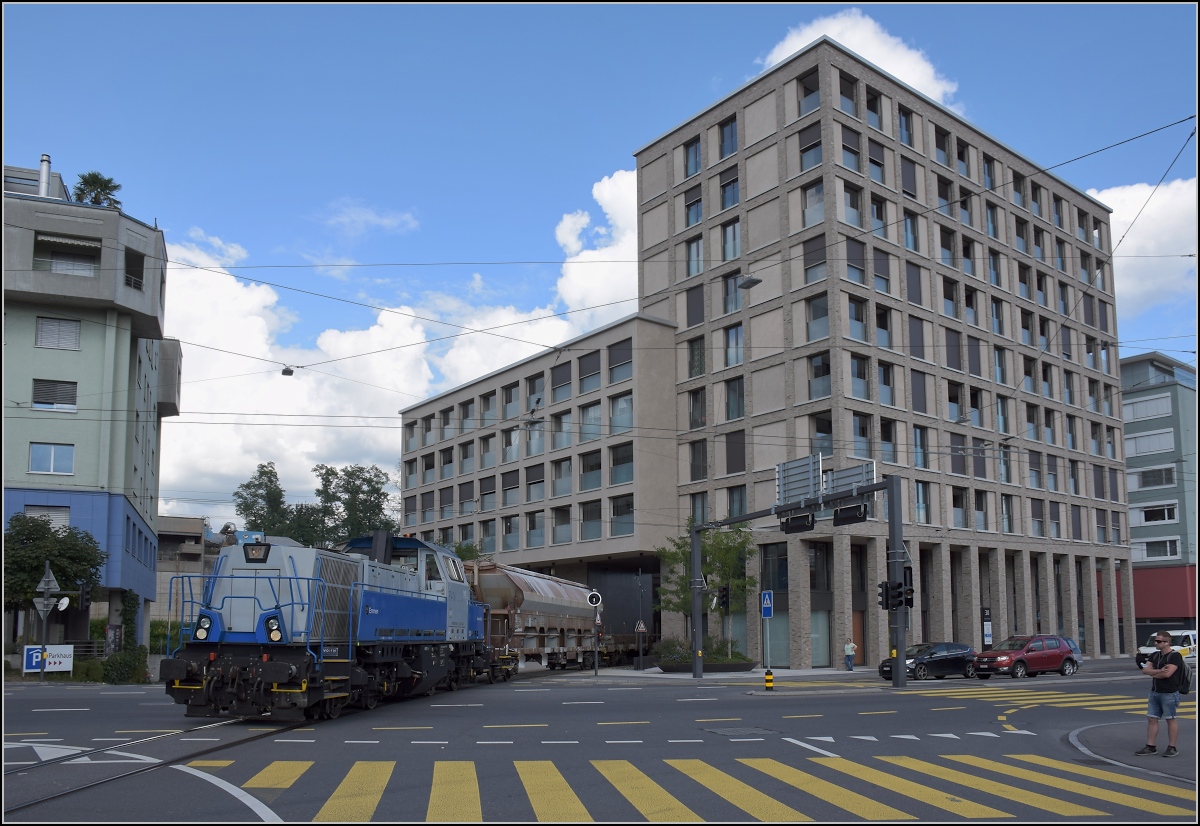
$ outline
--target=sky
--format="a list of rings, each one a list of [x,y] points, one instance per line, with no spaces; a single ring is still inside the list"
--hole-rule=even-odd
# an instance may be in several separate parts
[[[238,522],[231,495],[263,462],[274,461],[291,504],[313,500],[315,465],[375,464],[394,475],[401,450],[399,410],[636,310],[635,152],[824,33],[914,87],[1043,168],[1113,208],[1112,228],[1121,356],[1154,350],[1196,364],[1196,7],[1190,4],[421,6],[417,5],[9,5],[4,5],[3,163],[33,168],[45,152],[69,185],[91,169],[118,180],[125,213],[164,229],[169,259],[165,334],[183,342],[182,414],[163,421],[159,512]]]

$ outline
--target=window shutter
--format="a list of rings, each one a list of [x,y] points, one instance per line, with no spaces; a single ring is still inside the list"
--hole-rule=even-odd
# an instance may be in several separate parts
[[[579,362],[579,370],[580,376],[588,376],[599,373],[601,368],[601,361],[600,352],[597,351],[580,357]]]
[[[544,482],[545,472],[545,467],[543,463],[525,468],[526,479],[526,483]]]
[[[40,405],[66,406],[75,407],[77,400],[77,383],[73,382],[33,379],[32,401],[35,406]]]
[[[53,528],[70,528],[70,508],[63,506],[40,506],[26,505],[24,511],[25,515],[31,517],[41,517],[49,520]]]
[[[79,350],[80,346],[81,321],[76,320],[39,317],[36,320],[35,347],[56,349]]]
[[[740,430],[727,433],[725,437],[726,449],[726,473],[739,473],[745,471],[745,430]]]

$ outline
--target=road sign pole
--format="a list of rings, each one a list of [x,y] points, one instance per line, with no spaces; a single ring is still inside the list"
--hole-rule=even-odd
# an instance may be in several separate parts
[[[49,611],[44,609],[45,601],[50,597],[50,584],[53,579],[50,570],[49,560],[45,560],[44,576],[41,583],[43,590],[43,600],[41,613],[42,617],[40,672],[39,682],[44,684],[47,654],[48,619]]]
[[[598,676],[598,670],[599,652],[598,641],[600,633],[600,611],[598,606],[595,611],[595,625],[593,637],[594,645],[594,656],[593,660],[594,670],[594,676]]]
[[[702,591],[704,581],[702,571],[700,525],[694,521],[691,526],[690,534],[691,548],[690,546],[692,602],[691,614],[692,624],[692,648],[693,678],[703,678],[703,673],[701,623],[702,619]]]

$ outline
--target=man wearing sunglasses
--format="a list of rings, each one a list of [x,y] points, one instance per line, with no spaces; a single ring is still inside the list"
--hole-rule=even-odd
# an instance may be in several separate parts
[[[1159,729],[1159,719],[1166,719],[1169,744],[1163,753],[1164,758],[1177,756],[1178,721],[1176,715],[1180,695],[1179,691],[1184,663],[1180,653],[1172,649],[1170,633],[1160,630],[1155,636],[1154,644],[1157,651],[1144,664],[1142,672],[1153,678],[1148,707],[1148,726],[1147,745],[1134,753],[1139,756],[1157,755],[1156,740]]]

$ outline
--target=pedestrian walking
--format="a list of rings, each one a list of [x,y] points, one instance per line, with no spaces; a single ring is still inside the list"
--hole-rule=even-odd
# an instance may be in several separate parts
[[[857,646],[853,643],[852,638],[847,638],[846,643],[844,647],[845,663],[846,670],[850,672],[854,672],[854,664]]]
[[[1166,631],[1158,631],[1155,636],[1156,651],[1143,665],[1143,672],[1152,678],[1148,707],[1148,724],[1147,745],[1134,753],[1139,756],[1157,755],[1156,740],[1159,729],[1159,720],[1165,718],[1168,736],[1168,744],[1162,756],[1173,757],[1177,755],[1178,721],[1176,715],[1180,696],[1179,691],[1183,674],[1184,662],[1180,653],[1171,648],[1171,634]]]

